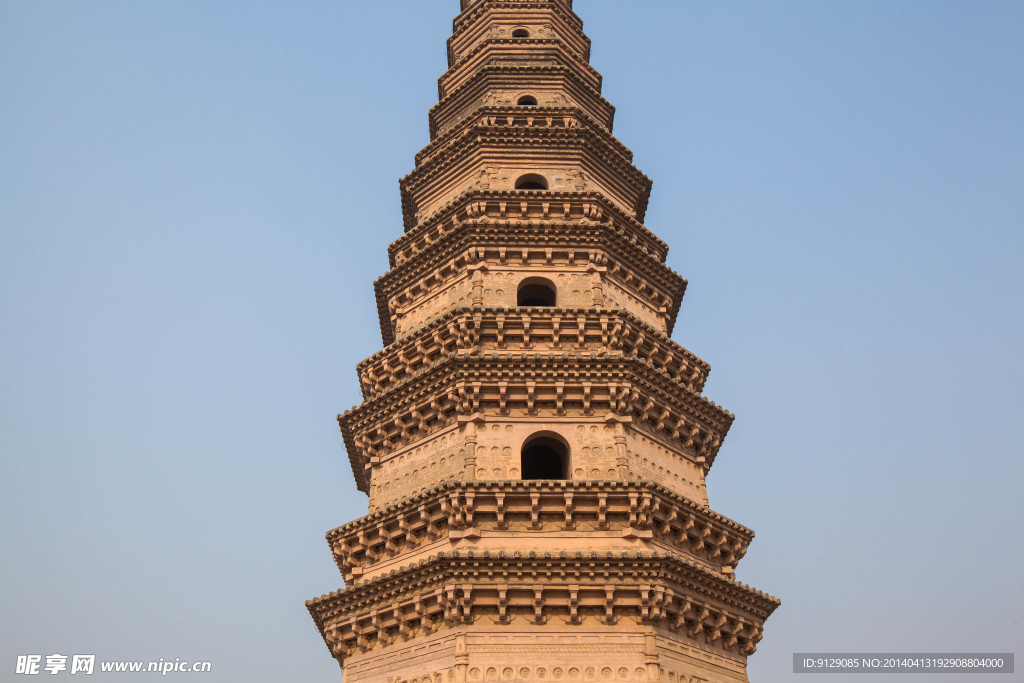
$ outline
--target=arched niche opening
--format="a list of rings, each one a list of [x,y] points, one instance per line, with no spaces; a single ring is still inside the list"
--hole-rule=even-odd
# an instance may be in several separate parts
[[[520,190],[548,190],[548,183],[546,178],[538,174],[525,174],[517,179],[515,183],[515,189]]]
[[[520,282],[517,291],[517,306],[530,307],[552,307],[557,305],[557,289],[554,283],[546,278],[534,277],[527,278]]]
[[[524,95],[518,99],[517,104],[519,106],[538,106],[538,100],[534,96],[530,95]]]
[[[528,38],[530,34],[528,30],[524,28],[518,28],[513,30],[511,34],[513,38]]]
[[[566,442],[559,436],[551,432],[540,432],[528,438],[522,447],[521,456],[521,479],[526,480],[562,480],[567,478],[569,470],[569,448]]]

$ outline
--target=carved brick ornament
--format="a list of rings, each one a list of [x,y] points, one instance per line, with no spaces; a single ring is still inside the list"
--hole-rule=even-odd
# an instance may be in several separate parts
[[[338,417],[357,487],[369,496],[368,515],[326,534],[346,588],[306,603],[347,683],[465,683],[469,681],[747,681],[746,665],[778,600],[736,581],[734,572],[754,533],[708,508],[705,481],[734,417],[702,395],[709,364],[669,339],[687,282],[665,265],[668,247],[642,224],[652,183],[632,163],[632,153],[612,135],[613,107],[601,95],[601,76],[589,65],[590,45],[570,0],[464,0],[448,43],[449,69],[439,80],[439,102],[430,112],[431,143],[415,156],[415,169],[400,181],[405,233],[388,248],[391,270],[374,283],[385,349],[357,365],[364,402]]]

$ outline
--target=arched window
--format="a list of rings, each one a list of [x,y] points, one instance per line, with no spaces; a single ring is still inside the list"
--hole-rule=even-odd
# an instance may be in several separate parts
[[[528,30],[523,28],[518,28],[513,30],[512,35],[513,38],[528,38],[530,34]]]
[[[536,98],[530,95],[524,95],[517,100],[517,105],[522,106],[537,106],[538,102]]]
[[[527,307],[552,307],[556,305],[557,299],[557,290],[553,282],[545,278],[534,277],[525,279],[519,283],[517,294],[517,305]]]
[[[517,178],[515,185],[515,189],[520,190],[548,190],[548,185],[547,180],[543,176],[536,174],[527,174]]]
[[[521,479],[526,480],[537,480],[566,479],[569,468],[569,448],[563,439],[550,432],[542,432],[532,436],[524,443],[521,453]]]

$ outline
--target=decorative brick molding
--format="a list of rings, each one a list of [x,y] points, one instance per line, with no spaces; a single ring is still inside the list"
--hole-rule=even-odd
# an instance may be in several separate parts
[[[751,530],[654,482],[586,481],[525,481],[469,482],[459,481],[441,485],[329,532],[326,537],[347,584],[354,585],[381,560],[403,556],[431,544],[496,532],[520,533],[528,543],[532,536],[553,532],[610,532],[610,538],[632,536],[662,545],[718,571],[733,569],[745,553],[754,534]]]
[[[666,265],[668,246],[643,225],[652,182],[632,164],[632,152],[611,134],[615,109],[601,94],[601,75],[589,65],[590,45],[570,0],[463,0],[448,46],[449,70],[438,80],[439,102],[429,113],[430,143],[415,156],[415,168],[400,181],[404,231],[388,248],[390,269],[373,284],[384,348],[356,366],[363,402],[337,417],[357,487],[368,495],[368,514],[327,533],[327,541],[346,588],[306,602],[309,611],[347,683],[487,683],[493,681],[665,681],[673,683],[746,683],[746,664],[779,600],[737,581],[735,572],[755,534],[709,508],[705,479],[733,422],[733,414],[703,396],[710,365],[670,338],[688,282]]]

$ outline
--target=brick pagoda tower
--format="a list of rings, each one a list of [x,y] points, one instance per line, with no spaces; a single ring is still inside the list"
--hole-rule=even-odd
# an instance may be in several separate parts
[[[347,683],[531,681],[746,681],[746,663],[778,601],[735,580],[733,572],[754,533],[708,508],[704,481],[734,417],[700,395],[710,367],[669,338],[687,282],[665,265],[667,246],[642,225],[652,182],[631,164],[631,152],[612,135],[613,107],[600,95],[601,77],[589,64],[590,44],[569,0],[464,0],[448,45],[449,69],[439,80],[439,102],[429,113],[431,143],[415,157],[415,169],[400,181],[405,233],[389,247],[391,270],[374,283],[385,349],[357,365],[364,402],[338,418],[358,489],[369,495],[369,514],[326,534],[347,588],[306,603]]]

